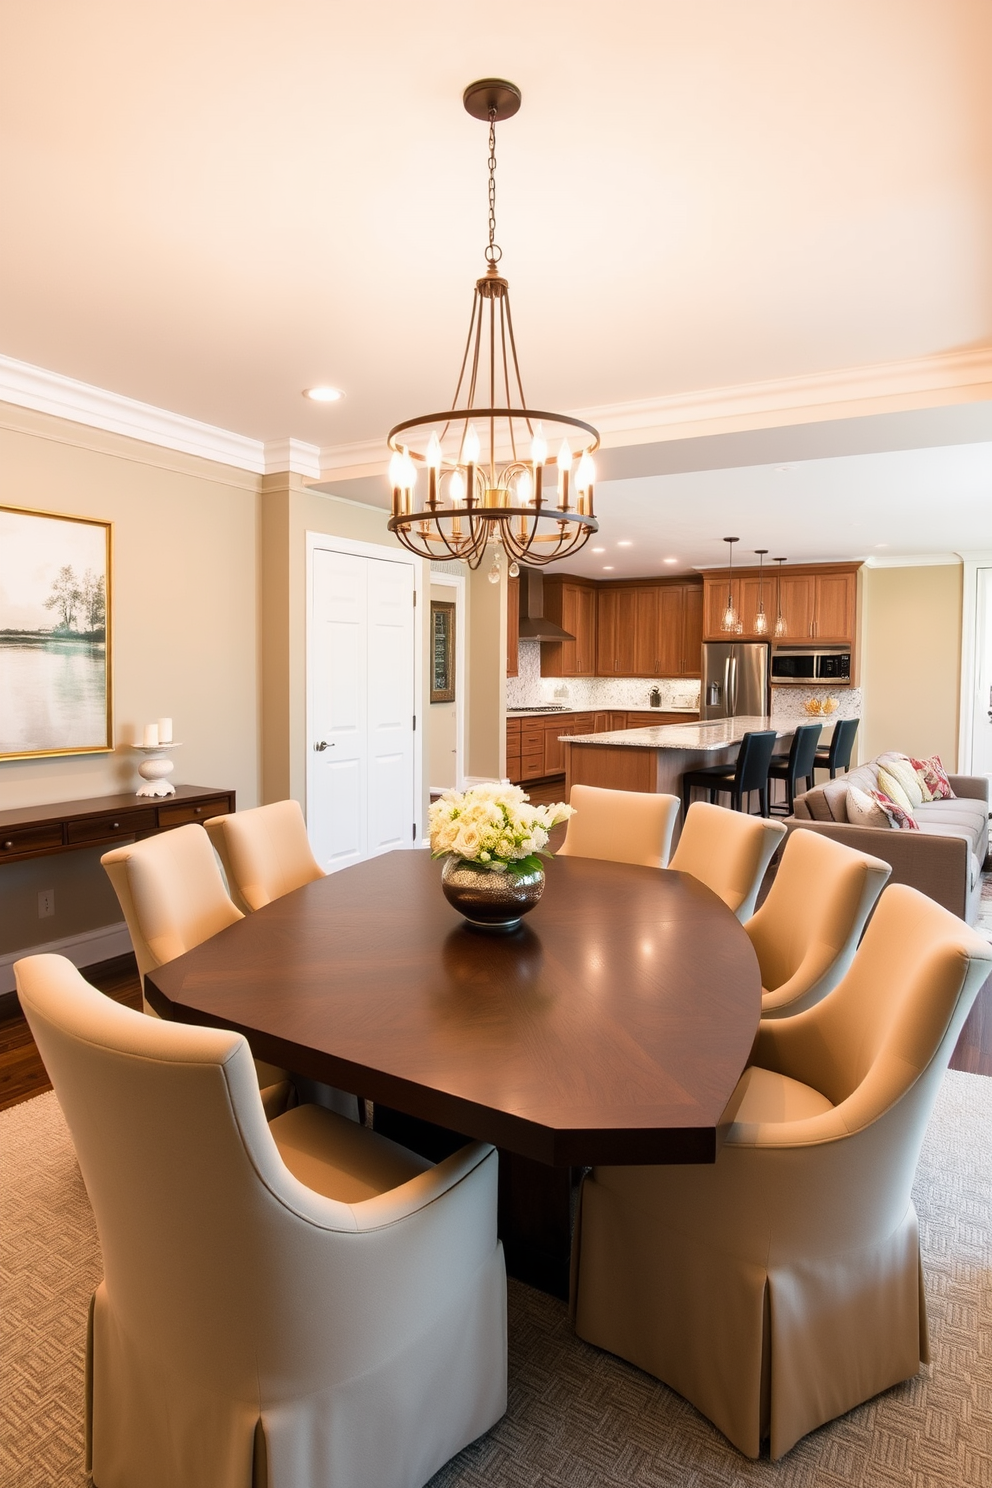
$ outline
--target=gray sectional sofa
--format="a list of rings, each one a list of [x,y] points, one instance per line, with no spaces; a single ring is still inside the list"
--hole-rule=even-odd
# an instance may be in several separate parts
[[[985,776],[948,775],[955,798],[925,803],[914,810],[920,831],[868,827],[849,824],[846,808],[846,794],[852,784],[866,791],[878,788],[878,765],[895,756],[883,754],[844,775],[818,786],[796,799],[793,816],[786,820],[787,830],[810,829],[882,859],[892,865],[892,883],[905,883],[921,891],[973,925],[977,919],[981,898],[981,873],[989,848],[989,779]]]

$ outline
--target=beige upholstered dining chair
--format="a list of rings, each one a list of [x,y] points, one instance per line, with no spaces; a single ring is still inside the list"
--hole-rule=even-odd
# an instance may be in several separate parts
[[[232,898],[245,913],[257,910],[283,895],[325,875],[311,852],[302,811],[297,801],[290,799],[236,813],[207,819],[204,826],[223,864]]]
[[[670,869],[690,874],[715,892],[743,923],[751,917],[766,869],[787,830],[782,823],[767,818],[755,817],[704,802],[694,802],[689,807],[677,847],[668,865]]]
[[[936,1095],[965,1018],[992,965],[992,947],[959,919],[906,885],[886,888],[846,977],[827,998],[794,1017],[762,1021],[753,1065],[738,1084],[736,1116],[714,1166],[595,1168],[583,1186],[573,1254],[573,1309],[578,1335],[656,1375],[692,1402],[745,1454],[755,1457],[765,1436],[776,1459],[804,1434],[915,1373],[929,1355],[917,1225],[911,1190],[922,1141]]]
[[[190,824],[110,851],[100,858],[117,895],[128,926],[142,984],[142,999],[145,1012],[157,1016],[144,996],[144,978],[148,972],[168,963],[244,917],[227,894],[208,838],[201,824]],[[285,1069],[256,1060],[258,1082],[266,1112],[271,1116],[282,1110],[292,1091]]]
[[[671,795],[600,788],[587,785],[573,785],[568,802],[577,813],[569,819],[565,840],[557,855],[582,857],[661,868],[667,866],[674,827],[680,807],[678,798]]]
[[[744,927],[756,951],[762,976],[762,1016],[769,1017],[790,1016],[816,1004],[838,984],[851,964],[866,922],[892,871],[888,863],[808,831],[796,830],[788,837],[774,881],[765,901]]]
[[[100,1488],[246,1488],[285,1484],[306,1488],[369,1484],[379,1488],[419,1488],[453,1455],[499,1420],[506,1403],[505,1271],[496,1229],[497,1157],[493,1147],[472,1143],[436,1166],[366,1129],[318,1107],[299,1106],[266,1124],[246,1040],[239,1034],[146,1018],[95,991],[62,957],[40,955],[16,964],[18,994],[70,1130],[98,1228],[105,1274],[91,1301],[87,1377],[88,1466]]]

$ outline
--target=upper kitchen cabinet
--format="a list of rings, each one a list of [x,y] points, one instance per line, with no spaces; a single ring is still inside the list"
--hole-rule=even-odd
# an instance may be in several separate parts
[[[745,640],[764,639],[785,645],[811,642],[838,642],[853,647],[856,629],[857,564],[796,566],[779,572],[766,569],[762,585],[768,629],[764,637],[755,634],[754,625],[758,596],[758,575],[756,570],[736,571],[730,588],[741,623],[740,638]],[[727,640],[729,635],[720,626],[727,603],[728,576],[725,572],[706,576],[704,580],[705,625],[703,638],[707,640]],[[773,630],[780,605],[785,632],[777,637]]]
[[[544,580],[544,614],[575,638],[569,641],[541,644],[541,675],[547,677],[574,677],[595,675],[597,593],[591,582],[557,575],[545,575]]]
[[[699,584],[682,586],[684,599],[683,610],[682,633],[681,668],[679,675],[687,677],[699,677],[701,673],[701,651],[703,624],[703,586]]]
[[[611,589],[601,588],[597,596],[596,649],[596,674],[601,676],[623,677],[641,675],[636,669],[637,645],[637,590],[628,587]]]

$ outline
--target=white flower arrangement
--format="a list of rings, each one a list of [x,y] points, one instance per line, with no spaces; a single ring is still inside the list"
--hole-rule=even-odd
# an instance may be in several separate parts
[[[550,830],[573,815],[573,808],[563,803],[534,807],[522,789],[513,785],[492,783],[476,786],[462,793],[449,791],[431,805],[429,816],[431,850],[435,858],[450,855],[493,870],[519,873],[530,872],[540,867],[540,856],[552,856],[546,850]]]

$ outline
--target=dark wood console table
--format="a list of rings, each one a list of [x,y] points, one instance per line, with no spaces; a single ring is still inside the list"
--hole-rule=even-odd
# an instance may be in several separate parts
[[[130,793],[0,811],[0,862],[27,860],[90,846],[109,845],[133,838],[143,838],[174,827],[236,811],[234,791],[178,784],[174,795],[160,798],[140,797]]]

